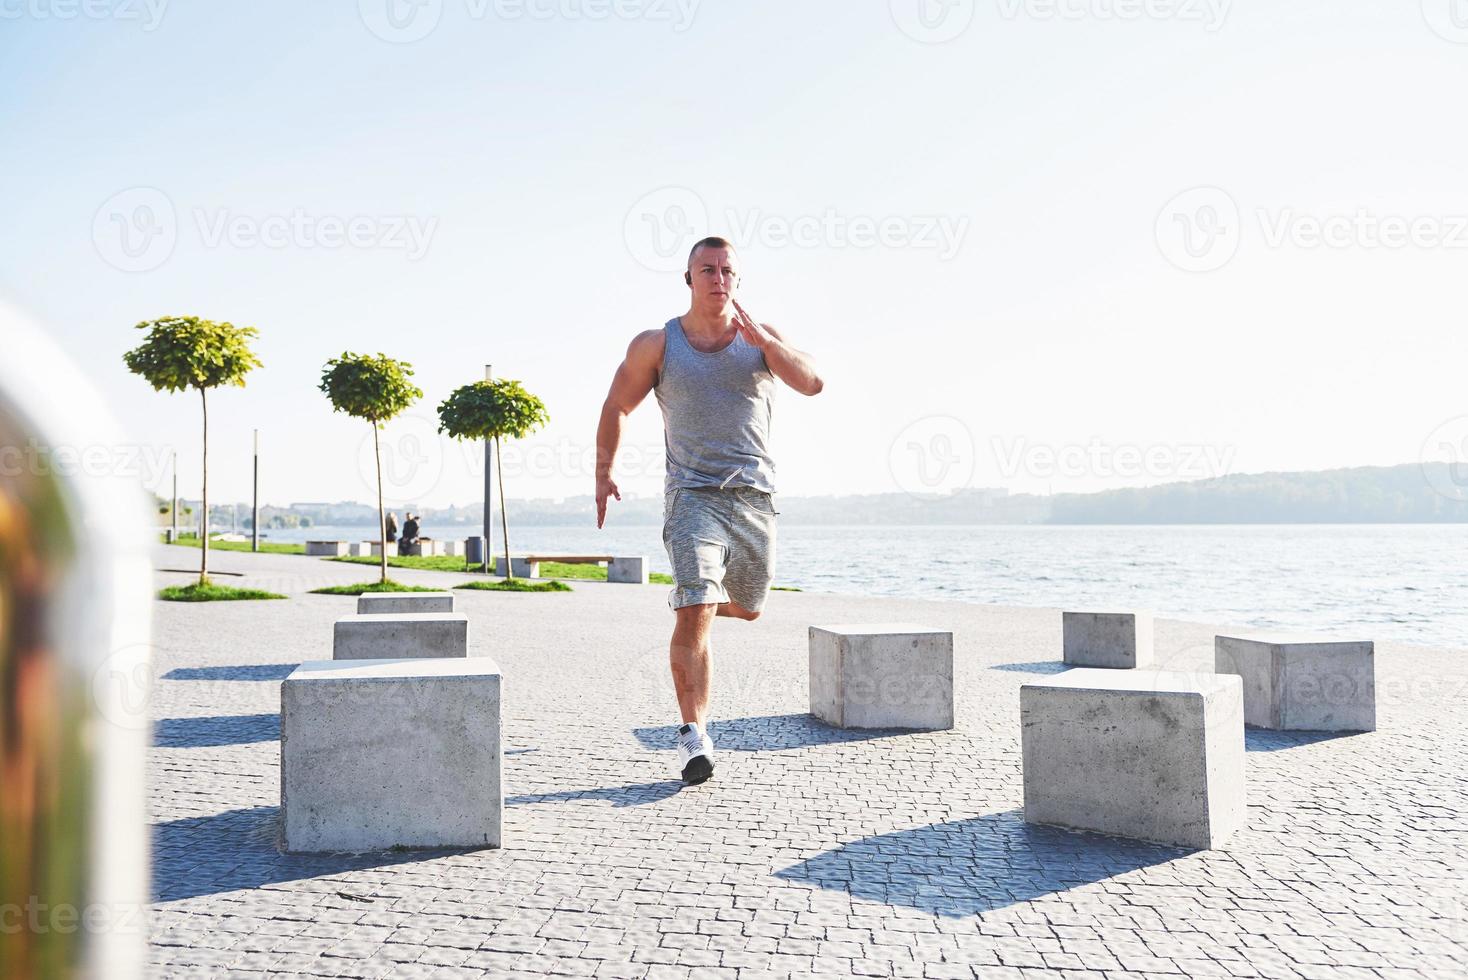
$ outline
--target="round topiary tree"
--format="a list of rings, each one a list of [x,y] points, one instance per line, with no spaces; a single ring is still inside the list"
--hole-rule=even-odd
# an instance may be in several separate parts
[[[324,367],[319,389],[326,394],[335,410],[372,423],[379,518],[379,538],[381,545],[380,582],[387,583],[387,543],[382,487],[379,430],[383,423],[395,417],[424,394],[410,382],[413,371],[410,363],[395,360],[380,353],[375,356],[345,352],[340,357],[329,360]]]
[[[203,424],[202,447],[201,512],[203,516],[199,586],[207,586],[208,552],[208,501],[207,496],[208,428],[207,392],[224,384],[243,387],[249,371],[262,365],[249,344],[259,333],[254,327],[237,327],[230,323],[209,321],[193,316],[162,318],[137,324],[137,329],[148,330],[147,336],[140,346],[124,354],[124,361],[130,371],[141,376],[157,390],[176,392],[195,387],[200,393]]]
[[[500,442],[502,438],[522,438],[547,423],[549,418],[545,405],[538,397],[526,391],[518,381],[506,379],[478,381],[458,388],[438,408],[440,423],[439,430],[457,439],[493,440],[499,486],[506,578],[513,578],[509,549],[507,518],[503,478],[503,467],[500,462]]]

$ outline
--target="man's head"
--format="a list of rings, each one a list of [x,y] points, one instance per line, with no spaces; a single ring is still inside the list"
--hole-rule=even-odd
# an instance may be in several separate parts
[[[694,307],[705,305],[719,309],[731,300],[737,287],[739,277],[737,256],[731,243],[721,237],[708,237],[697,242],[690,251],[685,281],[691,288]]]

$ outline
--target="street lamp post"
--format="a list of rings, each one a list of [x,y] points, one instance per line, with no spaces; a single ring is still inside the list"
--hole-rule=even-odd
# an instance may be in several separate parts
[[[258,492],[259,464],[259,431],[255,428],[254,433],[253,456],[253,483],[252,506],[252,551],[259,552],[259,515]]]
[[[493,440],[485,440],[483,534],[484,538],[483,555],[483,573],[488,574],[490,570],[490,551],[492,515],[493,483]],[[492,365],[485,364],[485,381],[492,380]]]

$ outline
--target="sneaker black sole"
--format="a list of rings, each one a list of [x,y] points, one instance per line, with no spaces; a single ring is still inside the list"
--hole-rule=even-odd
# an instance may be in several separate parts
[[[713,763],[706,755],[698,755],[689,760],[682,770],[682,779],[689,785],[701,784],[713,776]]]

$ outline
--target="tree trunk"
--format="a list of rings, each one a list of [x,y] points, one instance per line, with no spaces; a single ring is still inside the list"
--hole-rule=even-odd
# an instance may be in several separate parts
[[[201,562],[199,584],[202,586],[207,584],[209,514],[207,488],[208,425],[206,389],[200,386],[202,417],[202,440],[203,444],[202,465],[201,500],[202,519],[201,526]]]
[[[507,581],[513,578],[513,569],[509,551],[507,513],[503,483],[503,467],[500,457],[499,438],[495,436],[495,465],[499,486],[499,494],[501,505],[501,519],[504,550],[506,561],[506,575]]]
[[[374,456],[376,463],[377,489],[377,498],[379,514],[379,536],[381,544],[380,553],[380,583],[387,583],[387,541],[382,487],[380,454],[378,430],[378,423],[374,420],[372,424],[374,437]]]

